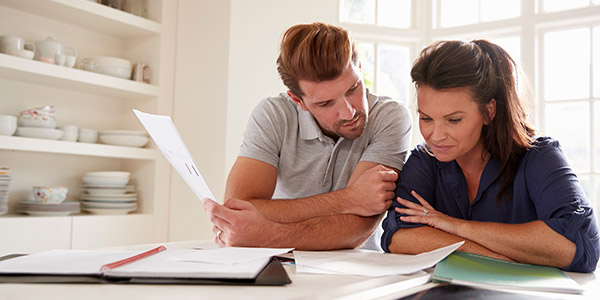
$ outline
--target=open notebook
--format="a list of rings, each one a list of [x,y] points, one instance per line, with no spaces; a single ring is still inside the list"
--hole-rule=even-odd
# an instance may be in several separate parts
[[[157,283],[212,284],[216,283],[278,285],[290,283],[289,277],[279,262],[270,258],[274,255],[284,253],[292,249],[238,248],[223,248],[207,250],[183,249],[169,249],[162,246],[143,252],[132,250],[53,250],[30,255],[26,255],[0,261],[0,282],[72,283],[76,282],[119,283]]]

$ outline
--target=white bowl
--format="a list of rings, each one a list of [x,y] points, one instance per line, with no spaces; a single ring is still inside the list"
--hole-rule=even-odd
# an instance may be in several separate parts
[[[85,176],[97,176],[101,177],[120,178],[129,178],[129,177],[131,173],[130,172],[122,171],[95,171],[93,172],[89,172],[85,173]]]
[[[33,186],[33,194],[36,201],[44,203],[62,203],[66,198],[68,191],[67,187],[59,186]]]
[[[79,142],[92,143],[96,143],[98,138],[98,131],[93,129],[83,128],[79,128],[78,140]]]
[[[82,60],[87,61],[94,61],[95,64],[106,65],[115,65],[119,66],[130,67],[132,63],[128,60],[122,58],[106,56],[93,56],[91,57],[85,58]]]
[[[91,185],[101,185],[117,187],[118,186],[125,186],[129,182],[129,178],[113,178],[109,177],[91,176],[83,176],[82,179],[86,184]]]
[[[90,71],[107,75],[126,79],[130,79],[132,71],[132,65],[130,61],[121,58],[100,56],[91,57],[85,58],[80,62],[80,68]]]
[[[64,132],[61,130],[50,128],[25,127],[18,127],[16,131],[17,136],[25,137],[38,138],[44,139],[57,140],[61,138]]]
[[[30,127],[51,128],[55,128],[56,126],[56,121],[54,117],[46,118],[34,118],[26,116],[20,116],[18,120],[18,125],[21,127]]]
[[[104,135],[100,135],[100,139],[104,144],[124,146],[135,147],[141,147],[145,146],[148,142],[150,138],[143,136],[125,135],[102,134]]]

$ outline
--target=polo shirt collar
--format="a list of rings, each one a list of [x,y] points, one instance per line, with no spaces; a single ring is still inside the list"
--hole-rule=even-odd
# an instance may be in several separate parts
[[[332,139],[324,134],[316,121],[310,112],[302,110],[299,106],[294,103],[295,106],[298,113],[298,117],[300,134],[301,139],[305,140],[309,140],[318,139],[321,141],[332,141]],[[366,91],[369,110],[370,113],[378,99],[375,95],[371,94],[368,89]],[[288,100],[293,102],[291,98]]]

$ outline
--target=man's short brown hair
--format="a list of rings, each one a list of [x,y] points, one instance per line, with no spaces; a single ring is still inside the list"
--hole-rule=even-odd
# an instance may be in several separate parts
[[[305,80],[319,82],[338,78],[351,62],[356,65],[357,59],[355,48],[350,38],[348,31],[340,27],[324,23],[316,22],[311,24],[304,24],[296,25],[288,29],[284,34],[281,41],[280,54],[277,60],[278,71],[283,82],[293,94],[299,97],[305,96],[299,86],[299,80]]]

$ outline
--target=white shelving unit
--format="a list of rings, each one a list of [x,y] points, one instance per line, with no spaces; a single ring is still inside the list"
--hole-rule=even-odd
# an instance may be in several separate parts
[[[91,248],[164,241],[167,237],[169,166],[152,143],[144,148],[139,148],[49,140],[11,136],[0,136],[0,164],[12,168],[9,213],[0,217],[0,255],[16,252],[24,253],[59,248]],[[49,36],[78,50],[80,58],[99,55],[123,57],[133,62],[143,62],[151,67],[153,76],[150,84],[132,81],[76,69],[0,54],[0,114],[17,115],[22,110],[45,105],[55,105],[59,125],[73,124],[98,130],[121,129],[143,129],[130,109],[135,108],[152,113],[171,114],[172,100],[174,53],[171,45],[174,40],[176,10],[166,0],[149,0],[149,19],[143,18],[87,0],[0,0],[0,34],[18,36],[28,41],[41,40]],[[138,211],[126,215],[100,216],[83,213],[64,217],[35,217],[17,213],[13,207],[28,196],[33,185],[63,185],[69,188],[69,201],[78,201],[81,177],[86,171],[121,170],[131,172],[138,196]]]
[[[13,80],[25,81],[31,83],[53,87],[92,93],[109,96],[117,97],[138,98],[142,99],[154,96],[158,96],[159,88],[156,86],[87,71],[59,66],[32,60],[28,60],[4,54],[0,54],[0,77]]]

